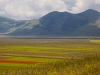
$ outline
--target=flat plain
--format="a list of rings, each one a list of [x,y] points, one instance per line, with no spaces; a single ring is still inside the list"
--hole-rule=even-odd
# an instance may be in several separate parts
[[[83,39],[81,38],[77,39],[73,38],[75,39],[65,38],[41,38],[43,39],[37,38],[26,38],[20,37],[22,38],[18,37],[1,37],[0,40],[0,72],[2,72],[9,69],[12,69],[20,67],[27,67],[31,65],[36,66],[40,64],[49,63],[47,62],[52,62],[56,61],[60,59],[70,59],[74,57],[74,58],[78,58],[89,54],[98,53],[100,52],[100,40],[98,39]]]

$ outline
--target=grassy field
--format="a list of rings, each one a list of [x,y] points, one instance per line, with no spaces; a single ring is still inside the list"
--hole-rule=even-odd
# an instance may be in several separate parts
[[[25,68],[25,67],[8,70],[2,73],[1,75],[100,75],[100,53],[96,54],[93,54],[85,56],[80,58],[66,59],[61,59],[58,61],[53,62],[39,65],[34,67],[32,66]]]
[[[3,72],[9,69],[12,69],[10,70],[21,67],[25,68],[31,65],[33,66],[37,66],[43,64],[57,61],[62,59],[66,59],[77,58],[88,55],[88,54],[99,53],[100,51],[100,40],[95,40],[89,39],[91,40],[85,39],[40,39],[24,38],[0,38],[0,72]],[[45,75],[54,75],[54,73],[52,74],[42,74]],[[77,75],[82,75],[80,74],[76,74]],[[32,74],[28,74],[26,75],[30,75]],[[72,74],[72,75],[76,75],[74,74]],[[35,74],[38,75],[40,74]]]

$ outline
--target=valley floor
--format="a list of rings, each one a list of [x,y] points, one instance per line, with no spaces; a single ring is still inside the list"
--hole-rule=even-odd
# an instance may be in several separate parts
[[[79,38],[64,38],[66,37],[60,38],[45,38],[21,37],[0,37],[0,73],[4,73],[6,75],[5,73],[9,73],[7,74],[10,75],[29,75],[62,75],[60,74],[67,75],[100,75],[98,72],[98,69],[96,72],[95,70],[100,68],[96,66],[100,65],[99,57],[100,47],[100,42],[99,38]],[[92,73],[92,69],[93,71],[95,73]],[[29,66],[31,65],[32,67]],[[39,73],[37,72],[40,71]],[[95,55],[96,54],[98,55]],[[85,57],[86,56],[88,57]],[[23,68],[20,68],[21,67]],[[24,73],[25,71],[25,74]],[[91,74],[90,73],[91,71]]]

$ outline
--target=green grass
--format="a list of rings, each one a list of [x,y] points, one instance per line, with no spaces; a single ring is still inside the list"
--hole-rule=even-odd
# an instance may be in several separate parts
[[[20,57],[16,56],[15,57],[13,56],[6,59],[11,60],[24,61],[31,61],[35,62],[33,61],[40,62],[48,62],[55,61],[57,59],[49,58],[43,58],[39,57],[41,58],[37,57],[36,58],[34,57],[35,58],[27,57],[22,57],[18,56]]]
[[[89,41],[95,43],[100,44],[100,40],[91,40]]]

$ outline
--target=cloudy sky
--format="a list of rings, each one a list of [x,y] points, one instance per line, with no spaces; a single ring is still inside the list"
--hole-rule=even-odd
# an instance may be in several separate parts
[[[88,9],[94,9],[98,11],[100,11],[100,0],[0,0],[0,16],[8,17],[14,19],[21,20],[30,19],[34,19],[39,18],[44,15],[50,12],[55,11],[63,12],[65,11],[73,13],[78,13],[84,11]]]

